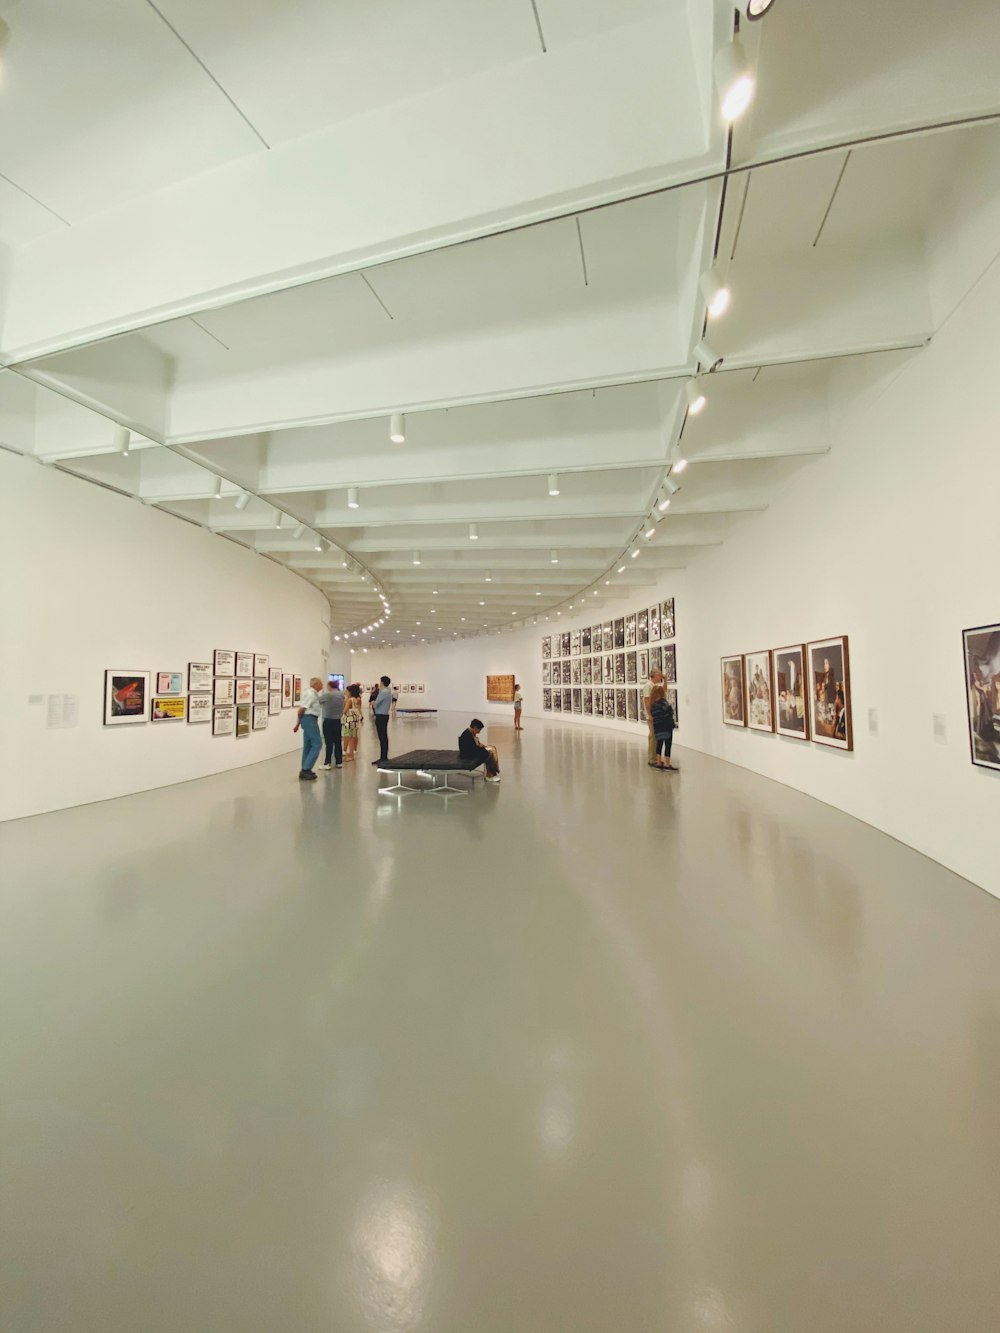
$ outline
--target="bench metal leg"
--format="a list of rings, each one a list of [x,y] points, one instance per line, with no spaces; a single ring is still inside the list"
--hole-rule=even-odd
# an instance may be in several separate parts
[[[468,796],[471,788],[471,780],[469,788],[462,788],[451,785],[448,780],[450,776],[456,775],[456,771],[442,773],[444,780],[443,784],[439,785],[435,782],[431,789],[432,793],[437,794],[445,794],[450,793]],[[470,771],[470,780],[472,775]]]
[[[394,784],[379,787],[379,794],[387,793],[400,792],[411,794],[415,794],[420,793],[421,789],[408,786],[401,782],[401,772],[388,769],[378,768],[379,774],[390,774],[395,773],[396,780]]]

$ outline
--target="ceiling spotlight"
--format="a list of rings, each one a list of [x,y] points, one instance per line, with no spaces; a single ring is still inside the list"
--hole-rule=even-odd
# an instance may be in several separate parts
[[[437,596],[438,594],[438,589],[434,588],[432,591],[432,595]]]
[[[742,6],[746,18],[750,21],[754,21],[758,20],[768,13],[773,4],[774,0],[746,0],[745,6]]]
[[[685,387],[689,413],[693,415],[699,414],[706,404],[705,383],[704,376],[696,375],[687,381]]]
[[[624,572],[627,567],[623,564],[617,568],[617,573],[620,574]]]
[[[746,111],[754,95],[755,83],[742,43],[737,38],[731,43],[721,48],[716,54],[714,61],[715,80],[718,88],[723,119],[728,122],[734,121]]]
[[[548,475],[548,493],[550,497],[557,497],[560,493],[558,475],[555,473]]]
[[[485,602],[484,600],[480,600],[479,603],[480,606],[485,606]]]
[[[114,433],[114,450],[124,456],[128,456],[130,441],[130,432],[128,428],[121,426],[116,426]]]
[[[359,509],[358,488],[353,486],[348,488],[347,495],[347,507],[350,509]]]
[[[485,582],[492,582],[492,574],[488,569],[485,573]]]
[[[405,442],[404,416],[400,413],[392,413],[390,420],[390,441],[397,444]]]
[[[277,529],[281,528],[284,515],[279,511],[275,510],[275,515],[274,528]]]
[[[672,496],[678,492],[680,487],[669,475],[664,478],[663,486],[666,491]]]
[[[629,554],[632,559],[638,558],[640,554],[640,548],[634,545]]]
[[[694,355],[698,363],[708,372],[716,370],[722,363],[723,357],[716,352],[706,340],[702,339],[694,349]]]
[[[674,474],[680,475],[687,467],[687,460],[682,456],[677,456],[672,463],[671,471]]]
[[[706,304],[709,316],[713,318],[719,317],[727,311],[731,302],[731,291],[723,280],[717,264],[713,264],[700,278],[700,285]]]
[[[235,508],[239,511],[243,511],[248,507],[250,500],[250,493],[245,491],[239,494],[235,501]]]
[[[469,540],[479,540],[478,526],[474,523],[469,523]]]
[[[412,561],[413,565],[418,566],[421,564],[420,554],[415,550],[413,554]]]
[[[669,496],[663,496],[659,501],[657,507],[660,513],[664,513],[671,503]]]
[[[296,539],[301,539],[305,532],[305,524],[299,523],[294,530],[293,537]]]
[[[221,499],[222,493],[222,485],[223,485],[221,477],[215,476],[215,485],[213,493],[213,499]]]
[[[323,548],[321,537],[317,536],[315,540],[314,547],[315,552],[322,552]]]
[[[536,590],[535,595],[537,597],[541,596],[541,592],[540,590]]]
[[[656,529],[654,524],[648,529],[643,533],[645,540],[650,541],[655,534]]]
[[[552,549],[550,555],[550,562],[553,564],[559,564],[559,559],[557,550]]]

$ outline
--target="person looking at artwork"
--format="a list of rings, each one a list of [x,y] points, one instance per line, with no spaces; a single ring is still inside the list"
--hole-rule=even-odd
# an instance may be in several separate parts
[[[523,730],[521,722],[523,699],[520,685],[515,682],[513,703],[514,711],[514,725],[515,731]]]
[[[647,764],[652,767],[657,767],[655,732],[651,712],[651,695],[654,688],[658,685],[663,686],[664,676],[662,671],[654,668],[651,672],[643,690],[643,707],[648,725]]]
[[[356,759],[359,737],[359,731],[364,719],[362,700],[362,689],[360,684],[355,683],[348,686],[342,722],[342,735],[345,761]]]
[[[470,722],[469,727],[459,736],[458,745],[460,757],[464,760],[474,761],[476,766],[483,765],[486,769],[486,781],[496,783],[500,781],[500,767],[496,749],[483,744],[479,737],[484,725],[480,719],[474,717]]]
[[[373,706],[375,723],[380,749],[379,758],[373,762],[373,766],[383,764],[388,758],[388,731],[392,701],[391,680],[388,676],[384,675],[380,679],[380,687],[376,695]]]
[[[299,777],[300,781],[316,781],[316,775],[313,770],[321,749],[321,741],[319,721],[322,710],[320,694],[324,684],[318,676],[310,680],[309,687],[303,692],[293,733],[303,732],[303,749]]]
[[[655,741],[655,767],[675,771],[671,762],[672,739],[675,723],[673,709],[667,698],[666,689],[662,683],[655,684],[650,693],[649,704],[650,718]]]
[[[323,768],[328,771],[332,770],[334,760],[337,769],[343,766],[342,721],[345,704],[344,695],[335,677],[331,675],[328,680],[327,688],[321,696],[322,716],[322,733],[326,748]]]

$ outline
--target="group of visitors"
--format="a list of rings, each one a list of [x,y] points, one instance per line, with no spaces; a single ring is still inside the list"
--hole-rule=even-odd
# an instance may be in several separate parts
[[[324,690],[322,678],[313,677],[302,696],[293,733],[303,732],[303,744],[299,781],[316,781],[315,766],[325,745],[324,770],[341,769],[345,763],[356,759],[361,727],[364,721],[361,684],[350,684],[342,691],[336,677],[331,675]],[[390,678],[382,675],[379,687],[372,702],[375,726],[380,748],[379,758],[373,761],[373,765],[383,764],[388,757],[388,727],[393,698]]]
[[[653,670],[643,692],[643,703],[648,725],[647,761],[649,766],[660,770],[677,771],[671,762],[672,740],[675,722],[673,709],[668,699],[663,671]]]

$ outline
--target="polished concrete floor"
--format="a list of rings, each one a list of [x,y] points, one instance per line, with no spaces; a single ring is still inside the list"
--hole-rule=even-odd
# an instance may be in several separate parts
[[[640,740],[556,722],[494,727],[505,780],[466,797],[381,796],[368,761],[300,785],[294,758],[134,797],[0,826],[3,1333],[995,1333],[1000,1325],[1000,903],[896,842],[798,793],[681,749],[677,776],[648,771]],[[397,725],[393,749],[452,743],[462,717]]]

